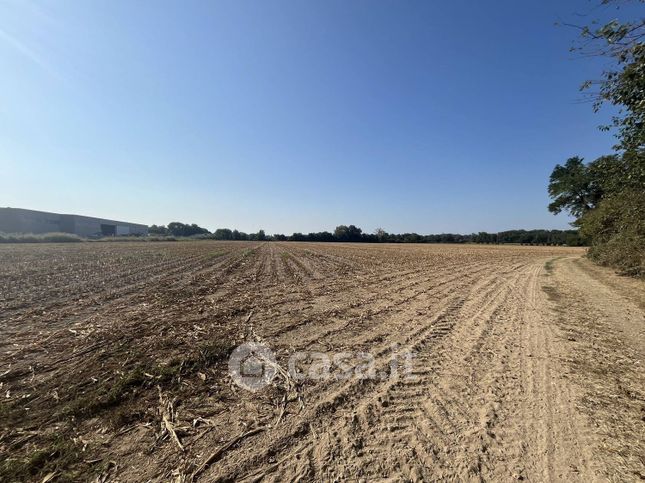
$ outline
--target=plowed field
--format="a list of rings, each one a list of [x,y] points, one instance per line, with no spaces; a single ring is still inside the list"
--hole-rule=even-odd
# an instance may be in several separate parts
[[[215,242],[0,245],[0,481],[84,480],[113,481],[304,481],[565,480],[633,480],[645,478],[645,291],[642,282],[624,279],[588,263],[581,249],[548,247]],[[264,345],[275,355],[274,378],[264,387],[254,392],[236,383],[229,370],[229,355],[246,341]],[[352,375],[343,378],[337,355],[369,362],[367,369],[351,363]],[[332,362],[314,375],[308,372],[321,357]],[[393,354],[406,354],[398,374],[392,369]],[[289,363],[297,359],[300,374]]]

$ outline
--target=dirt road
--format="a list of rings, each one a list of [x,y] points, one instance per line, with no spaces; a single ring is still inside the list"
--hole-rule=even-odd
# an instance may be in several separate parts
[[[203,243],[166,245],[121,243],[76,247],[0,247],[2,287],[0,332],[4,426],[0,438],[4,479],[96,477],[106,481],[224,481],[527,480],[634,480],[645,478],[645,291],[642,282],[627,280],[590,264],[576,248],[525,247],[266,243]],[[229,372],[228,358],[234,348],[249,341],[269,347],[281,369],[268,386],[254,393],[235,384]],[[344,377],[336,356],[370,361],[359,377]],[[318,365],[318,377],[299,377],[323,358],[333,363]],[[393,357],[403,355],[398,370],[392,368]],[[297,359],[301,372],[289,370]],[[35,465],[32,454],[44,455]]]

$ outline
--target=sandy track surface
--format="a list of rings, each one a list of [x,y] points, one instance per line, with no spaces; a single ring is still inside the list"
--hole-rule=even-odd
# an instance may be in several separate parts
[[[41,479],[46,473],[63,480],[97,477],[102,481],[176,481],[509,480],[630,480],[645,478],[644,288],[642,282],[626,280],[588,263],[577,248],[524,247],[203,242],[168,244],[97,244],[77,246],[0,247],[0,334],[3,427],[0,442],[4,479]],[[339,377],[339,367],[331,367],[327,378],[298,380],[280,373],[268,387],[254,393],[234,385],[228,371],[227,358],[234,347],[250,340],[268,345],[282,369],[295,354],[371,354],[374,378]],[[405,366],[411,373],[392,374],[393,354],[412,354]]]

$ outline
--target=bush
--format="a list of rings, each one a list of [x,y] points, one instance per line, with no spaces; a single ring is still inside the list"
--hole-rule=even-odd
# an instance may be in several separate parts
[[[65,243],[82,242],[83,239],[74,234],[64,233],[27,234],[10,234],[0,233],[0,243]]]
[[[592,237],[593,242],[589,252],[589,257],[601,265],[616,267],[622,274],[645,277],[645,192],[633,190],[628,190],[606,198],[593,210],[584,215],[579,221],[581,235]]]
[[[157,242],[174,241],[178,241],[178,238],[171,236],[131,236],[112,236],[97,238],[91,242],[107,242],[111,243],[116,242]],[[184,239],[190,239],[189,237]]]

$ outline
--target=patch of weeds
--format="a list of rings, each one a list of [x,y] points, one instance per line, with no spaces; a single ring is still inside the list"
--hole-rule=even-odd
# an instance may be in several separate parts
[[[283,252],[280,254],[281,258],[286,259],[290,258],[290,254],[287,252]]]
[[[41,446],[31,451],[29,455],[22,457],[9,457],[0,462],[0,480],[9,482],[33,480],[37,475],[52,472],[58,472],[57,481],[78,481],[80,475],[78,471],[73,469],[74,465],[80,462],[82,452],[80,448],[75,445],[71,439],[62,435],[52,435],[44,439]]]
[[[20,425],[22,421],[29,417],[29,413],[25,409],[25,405],[28,405],[28,399],[17,399],[13,400],[0,400],[0,421],[5,425],[9,427],[12,426]]]
[[[0,420],[5,421],[10,419],[15,412],[15,406],[12,401],[6,401],[0,400]]]
[[[234,347],[228,340],[219,340],[200,347],[199,352],[200,360],[204,366],[209,366],[227,359],[233,351]]]
[[[556,302],[560,301],[562,299],[562,295],[555,288],[548,286],[542,286],[542,289],[546,294],[549,300]]]
[[[151,370],[151,374],[155,377],[156,380],[162,383],[166,382],[171,381],[176,377],[180,376],[183,372],[183,368],[184,360],[178,358],[174,358],[167,364],[162,365],[158,365]]]
[[[228,358],[234,347],[229,341],[222,339],[201,346],[185,358],[174,358],[166,364],[147,365],[141,366],[129,371],[113,383],[97,389],[74,399],[63,410],[63,415],[88,418],[95,416],[108,409],[118,406],[132,396],[138,389],[158,385],[167,386],[177,383],[181,377],[193,374]],[[121,414],[114,413],[114,424],[120,424],[119,421],[127,421],[129,417],[126,410]]]
[[[184,359],[177,358],[173,359],[166,365],[156,367],[152,372],[155,377],[161,382],[169,382],[180,376],[192,374],[227,359],[231,353],[234,347],[228,340],[218,340],[201,346],[196,351]]]
[[[142,385],[145,380],[145,377],[141,369],[136,369],[125,374],[124,377],[117,381],[108,392],[105,399],[105,404],[109,407],[117,404],[121,401],[123,397],[131,388]]]
[[[142,385],[145,381],[144,371],[138,368],[127,373],[113,384],[111,386],[103,388],[96,393],[83,396],[76,399],[65,408],[64,413],[76,416],[83,416],[90,417],[97,414],[103,410],[120,404],[127,394],[131,389]]]
[[[544,267],[547,273],[547,275],[551,275],[553,273],[555,260],[556,261],[562,258],[563,257],[555,257],[555,258],[548,260],[544,265]]]

